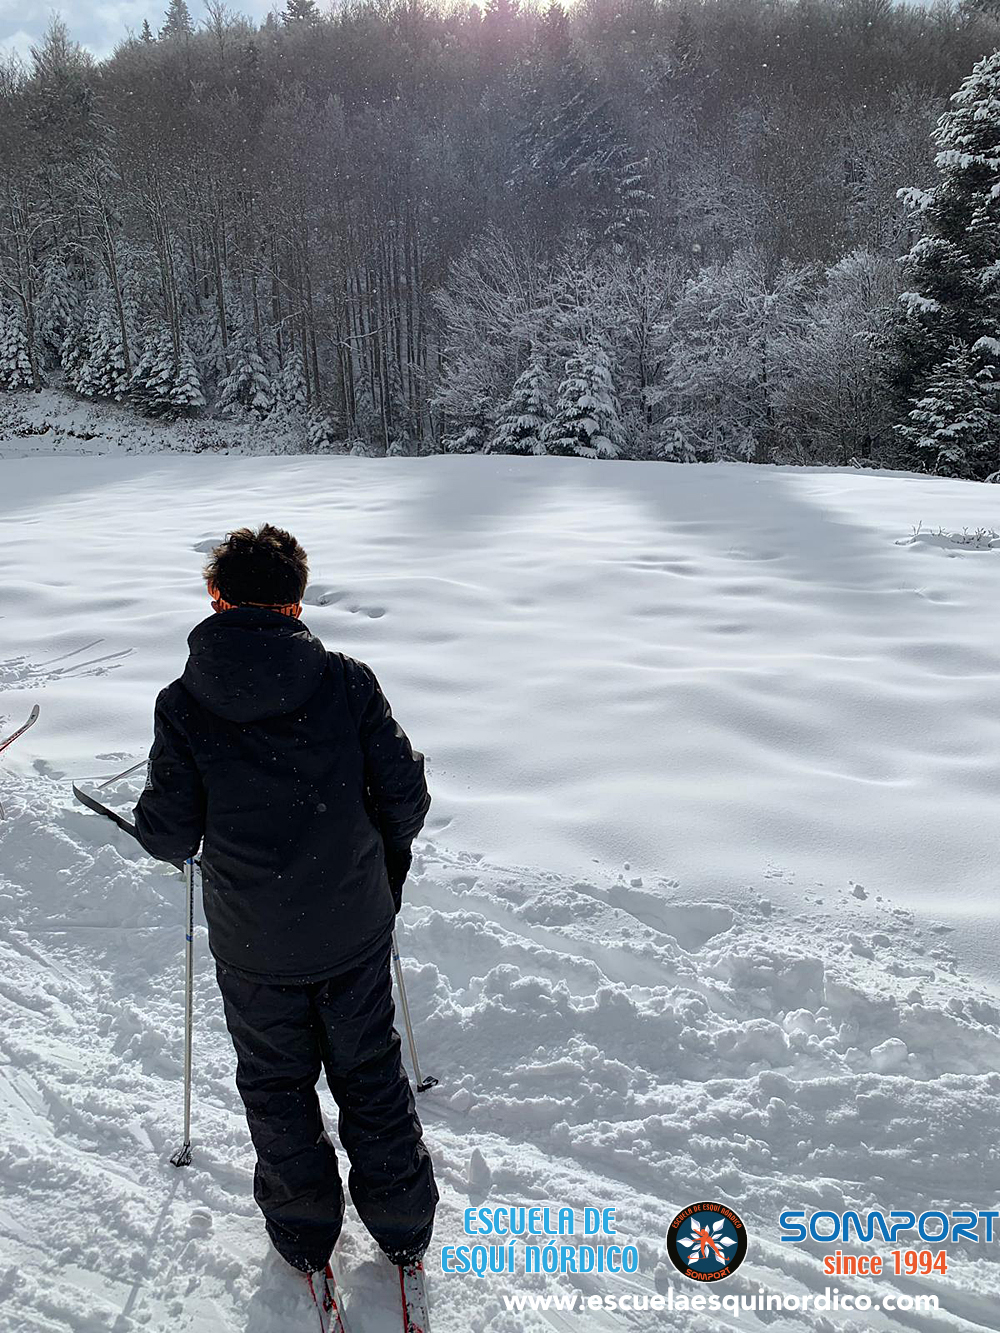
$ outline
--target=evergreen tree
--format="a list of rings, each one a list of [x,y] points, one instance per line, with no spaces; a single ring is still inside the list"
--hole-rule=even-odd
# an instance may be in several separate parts
[[[314,0],[286,0],[286,5],[282,15],[283,22],[287,27],[297,24],[314,25],[320,22],[320,13]]]
[[[647,157],[636,157],[624,143],[620,142],[615,148],[610,164],[613,187],[613,199],[605,234],[618,251],[641,240],[648,226],[653,196],[647,186],[650,165]]]
[[[552,419],[545,427],[542,438],[545,448],[549,453],[595,458],[611,458],[619,456],[624,443],[618,401],[612,380],[607,354],[599,344],[591,344],[567,361]]]
[[[483,13],[483,23],[503,34],[509,31],[520,12],[519,0],[487,0]]]
[[[946,475],[962,477],[984,477],[995,472],[1000,464],[1000,386],[993,365],[977,365],[975,348],[971,352],[956,341],[951,352],[930,377],[923,395],[908,414],[907,422],[897,426],[898,433],[933,470]]]
[[[560,191],[577,200],[590,225],[618,245],[641,231],[647,221],[651,196],[647,188],[648,160],[634,149],[620,123],[610,95],[583,63],[572,46],[565,9],[553,2],[543,16],[529,70],[529,84],[524,97],[526,116],[520,135],[518,162],[513,175],[514,184],[531,184],[547,192]]]
[[[0,310],[0,389],[19,390],[33,387],[33,379],[27,343],[21,319],[11,305],[5,304]]]
[[[484,452],[543,454],[547,451],[542,436],[551,416],[550,404],[551,382],[540,355],[533,351],[525,368],[514,383],[510,397],[500,408],[498,424]]]
[[[331,451],[336,445],[338,441],[338,435],[334,423],[325,413],[315,412],[310,415],[307,430],[307,440],[309,452],[320,453]]]
[[[130,377],[117,319],[105,309],[99,316],[88,341],[88,354],[76,370],[74,387],[85,397],[110,399],[118,402],[128,394]]]
[[[181,339],[179,349],[175,349],[173,337],[170,330],[164,329],[148,336],[142,356],[134,370],[131,382],[131,398],[140,411],[149,416],[172,420],[203,407],[205,402],[196,365],[185,340]]]
[[[694,62],[695,54],[695,37],[694,28],[689,11],[685,7],[679,14],[671,50],[673,62],[677,69],[685,72],[691,68]]]
[[[79,309],[74,313],[62,344],[60,360],[69,386],[80,393],[81,373],[89,358],[91,342],[96,325],[96,315],[92,303],[88,302],[84,309]]]
[[[205,406],[206,402],[196,361],[186,340],[181,336],[175,364],[173,383],[171,391],[171,404],[178,415],[188,414]]]
[[[307,408],[307,392],[302,357],[296,348],[287,355],[278,378],[277,387],[277,401],[287,412],[301,412]]]
[[[68,28],[60,16],[53,14],[40,44],[31,48],[32,74],[32,96],[29,113],[29,123],[38,136],[32,147],[39,155],[39,160],[60,174],[51,182],[57,197],[71,197],[72,188],[79,180],[78,170],[80,163],[94,153],[97,122],[94,106],[94,73],[92,56],[70,38]]]
[[[539,44],[541,49],[550,60],[557,61],[565,57],[569,47],[569,27],[567,13],[560,0],[551,0],[543,14],[539,32]]]
[[[144,43],[152,43],[154,39],[148,20],[144,18],[140,32],[140,40]]]
[[[482,11],[482,25],[481,30],[484,53],[494,69],[501,68],[510,61],[514,53],[516,42],[516,31],[519,25],[520,11],[519,0],[488,0]]]
[[[442,441],[442,448],[444,452],[465,454],[480,453],[485,452],[486,435],[482,426],[474,424],[457,433],[446,435]]]
[[[992,421],[982,399],[992,399],[983,386],[991,385],[1000,347],[1000,162],[1000,50],[979,61],[932,132],[940,180],[932,190],[900,192],[922,225],[922,233],[903,263],[912,289],[902,294],[904,310],[897,346],[897,388],[913,407],[899,435],[917,447],[922,455],[937,451],[941,467],[974,476],[978,465],[993,467],[991,439],[972,440],[971,431]],[[944,419],[932,424],[951,400],[956,406],[955,444],[948,445]],[[965,368],[970,380],[961,390],[955,379]]]
[[[160,31],[160,37],[166,39],[191,36],[194,30],[190,12],[185,0],[170,0],[169,6],[166,12],[163,26]]]
[[[205,315],[192,321],[191,325],[192,345],[196,361],[201,370],[203,386],[210,397],[214,397],[217,391],[217,385],[228,373],[226,358],[217,312],[213,310],[210,314]]]
[[[163,369],[159,358],[160,338],[154,335],[145,339],[139,359],[135,363],[130,383],[131,401],[138,410],[149,416],[161,416],[160,404],[164,401],[163,384]]]
[[[275,390],[262,358],[252,337],[241,336],[230,346],[231,358],[231,368],[228,374],[219,381],[216,409],[224,415],[237,415],[242,412],[250,413],[260,419],[269,415],[275,406]]]
[[[404,457],[413,456],[416,451],[413,440],[405,431],[392,434],[386,446],[386,457]]]
[[[51,369],[60,364],[63,345],[70,330],[73,325],[78,303],[76,290],[64,263],[56,258],[50,258],[45,264],[37,307],[37,321],[36,328],[37,346],[46,368]]]

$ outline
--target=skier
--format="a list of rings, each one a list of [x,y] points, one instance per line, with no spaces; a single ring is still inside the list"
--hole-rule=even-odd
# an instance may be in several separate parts
[[[395,1030],[390,974],[391,934],[411,860],[410,848],[429,807],[422,755],[413,751],[368,666],[324,647],[299,619],[308,572],[306,552],[288,532],[266,525],[232,532],[212,553],[204,574],[215,613],[193,628],[184,673],[158,695],[146,786],[134,811],[138,837],[151,856],[174,861],[192,856],[201,844],[205,911],[227,1023],[237,1054],[237,1082],[257,1156],[254,1193],[275,1250],[292,1266],[308,1274],[325,1268],[342,1227],[344,1200],[335,1150],[325,1131],[315,1086],[323,1069],[339,1111],[339,1136],[350,1160],[349,1191],[363,1222],[393,1264],[416,1265],[429,1243],[438,1194]]]

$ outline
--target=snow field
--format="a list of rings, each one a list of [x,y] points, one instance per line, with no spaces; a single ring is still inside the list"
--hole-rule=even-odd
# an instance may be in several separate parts
[[[194,1166],[178,1173],[165,1164],[181,1129],[183,887],[113,828],[69,801],[68,777],[120,770],[145,752],[155,690],[181,667],[185,633],[208,608],[196,582],[202,554],[228,526],[269,517],[297,531],[313,558],[306,622],[329,643],[371,662],[427,764],[435,803],[415,857],[400,934],[423,1067],[442,1081],[420,1104],[443,1192],[437,1246],[462,1241],[462,1209],[478,1202],[617,1206],[622,1234],[641,1248],[638,1278],[576,1278],[585,1292],[665,1290],[671,1274],[662,1239],[671,1216],[692,1199],[720,1197],[748,1222],[752,1251],[725,1291],[820,1291],[819,1248],[778,1243],[780,1208],[995,1208],[1000,1008],[991,899],[998,741],[992,611],[998,579],[995,550],[910,539],[912,527],[995,528],[999,498],[991,489],[903,476],[500,459],[63,458],[2,463],[0,720],[14,725],[37,700],[43,719],[4,759],[0,837],[0,1329],[278,1333],[309,1325],[308,1295],[269,1253],[251,1196],[251,1154],[203,931],[197,949]],[[508,1314],[503,1292],[559,1289],[563,1279],[437,1276],[432,1294],[435,1333],[764,1327],[751,1317]],[[1000,1283],[993,1247],[954,1247],[950,1275],[897,1283],[941,1296],[939,1314],[869,1315],[869,1328],[991,1329]],[[355,1333],[396,1329],[391,1282],[351,1213],[343,1253]],[[829,1332],[862,1324],[814,1313],[773,1318],[767,1328]],[[137,788],[123,783],[112,797],[125,809]],[[879,1289],[839,1278],[841,1290]]]

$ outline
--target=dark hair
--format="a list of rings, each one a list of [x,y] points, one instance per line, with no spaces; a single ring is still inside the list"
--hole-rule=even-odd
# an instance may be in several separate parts
[[[256,531],[244,527],[228,534],[225,540],[213,550],[204,571],[206,581],[216,587],[223,600],[235,606],[253,603],[278,606],[300,602],[308,581],[308,563],[306,553],[293,536],[286,531],[265,523]]]

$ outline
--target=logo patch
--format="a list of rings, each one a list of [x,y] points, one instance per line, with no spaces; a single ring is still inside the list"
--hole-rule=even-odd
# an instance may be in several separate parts
[[[684,1276],[694,1281],[705,1282],[721,1281],[732,1275],[745,1259],[748,1246],[746,1229],[741,1218],[729,1206],[713,1201],[704,1201],[684,1207],[673,1219],[667,1233],[667,1250],[674,1267]]]

